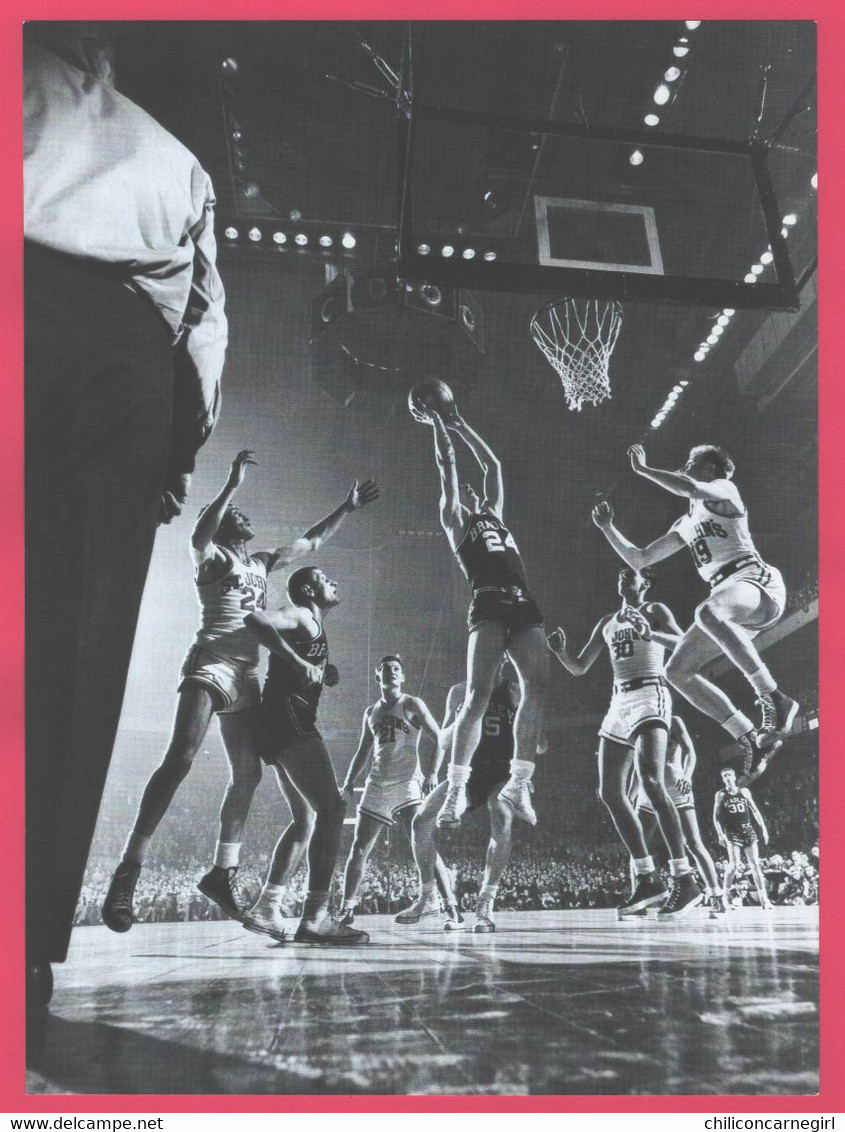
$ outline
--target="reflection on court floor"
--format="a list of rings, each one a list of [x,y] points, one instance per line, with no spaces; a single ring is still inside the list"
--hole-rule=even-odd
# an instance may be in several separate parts
[[[47,1024],[30,1033],[28,1092],[100,1093],[671,1094],[806,1094],[818,1090],[817,908],[742,909],[713,922],[700,912],[670,926],[647,920],[618,925],[609,910],[499,914],[497,934],[443,933],[439,925],[401,930],[386,916],[360,917],[374,943],[344,952],[272,943],[230,922],[138,925],[125,937],[97,927],[76,929],[67,965],[56,968],[57,988]]]

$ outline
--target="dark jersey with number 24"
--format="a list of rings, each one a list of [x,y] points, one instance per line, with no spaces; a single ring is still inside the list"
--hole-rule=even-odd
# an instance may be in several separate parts
[[[515,541],[508,529],[492,511],[485,510],[471,515],[465,536],[457,546],[455,553],[462,570],[474,591],[482,587],[516,587],[524,591],[528,589],[523,562]]]

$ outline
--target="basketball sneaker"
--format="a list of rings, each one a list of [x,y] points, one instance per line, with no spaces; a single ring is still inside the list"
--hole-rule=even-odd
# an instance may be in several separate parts
[[[639,875],[632,893],[617,909],[617,917],[620,919],[637,914],[651,906],[664,900],[667,895],[667,891],[659,875],[655,872]]]
[[[757,749],[754,753],[750,770],[737,778],[738,786],[744,787],[749,786],[763,775],[767,770],[771,762],[783,747],[783,740],[775,739],[771,745],[764,751]]]
[[[660,921],[678,919],[684,917],[703,901],[704,895],[698,888],[693,874],[690,872],[673,878],[669,894],[666,900],[658,910],[656,918]]]
[[[475,915],[475,920],[473,926],[473,933],[484,934],[494,933],[496,929],[492,914],[492,900],[489,899],[479,898],[476,904]]]
[[[244,929],[260,934],[265,934],[279,942],[285,942],[288,937],[280,910],[277,905],[263,906],[257,904],[243,915],[242,921]]]
[[[338,916],[336,917],[338,922],[346,926],[351,926],[354,921],[354,908],[343,908]]]
[[[120,862],[114,873],[102,909],[102,920],[110,930],[119,933],[124,933],[130,930],[134,921],[133,912],[133,897],[141,866],[140,862]]]
[[[757,736],[757,746],[762,750],[768,750],[778,739],[790,732],[800,705],[795,700],[776,689],[771,693],[760,696],[756,702],[760,706],[762,715],[762,724]]]
[[[709,896],[709,919],[715,919],[722,915],[725,915],[727,910],[722,895],[716,893]]]
[[[510,778],[499,793],[498,798],[512,809],[515,816],[533,826],[537,825],[537,817],[532,805],[531,796],[533,786],[530,780]]]
[[[462,814],[467,810],[467,796],[465,783],[457,784],[450,783],[445,799],[436,819],[437,828],[446,827],[446,828],[460,826]]]
[[[370,938],[367,932],[352,928],[327,915],[315,927],[304,921],[301,921],[293,938],[295,942],[306,942],[328,946],[352,946],[369,943]]]
[[[443,926],[444,931],[461,931],[465,929],[465,920],[457,905],[448,905],[446,909],[446,919]]]
[[[423,919],[440,914],[441,908],[439,896],[435,892],[428,895],[423,894],[407,909],[396,915],[395,922],[404,925],[415,924]]]
[[[242,922],[244,913],[239,906],[235,883],[238,870],[237,866],[225,868],[215,865],[198,883],[197,887],[200,892],[213,902],[217,904],[227,916]]]

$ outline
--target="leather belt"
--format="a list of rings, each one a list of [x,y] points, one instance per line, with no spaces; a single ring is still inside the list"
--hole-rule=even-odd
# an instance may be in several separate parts
[[[529,595],[524,589],[514,586],[507,587],[491,586],[484,586],[473,589],[473,596],[474,598],[483,593],[495,593],[525,601],[529,600]]]
[[[762,563],[758,556],[753,554],[746,554],[734,560],[723,567],[712,576],[709,580],[709,584],[711,588],[717,585],[744,567],[755,564],[762,565]]]
[[[617,682],[614,683],[614,693],[638,690],[647,686],[665,686],[665,681],[663,677],[659,676],[644,676],[625,681]]]

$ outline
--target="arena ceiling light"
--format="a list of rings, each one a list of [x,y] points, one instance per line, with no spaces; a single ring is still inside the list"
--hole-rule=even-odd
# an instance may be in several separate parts
[[[644,124],[650,127],[655,127],[659,125],[660,119],[658,115],[653,113],[645,114],[644,120]]]
[[[750,272],[744,276],[744,282],[747,284],[752,284],[756,283],[757,279],[756,275]]]
[[[724,327],[717,324],[712,328],[712,335],[718,338],[724,333]]]
[[[224,233],[225,237],[230,240],[237,240],[239,235],[238,229],[232,226],[228,226],[230,227],[225,228]]]
[[[344,248],[348,250],[355,249],[357,242],[356,237],[350,232],[345,232],[341,239],[341,243]]]
[[[430,254],[431,249],[429,244],[422,243],[418,245],[417,252],[421,255],[426,255]]]
[[[672,66],[664,73],[664,78],[666,82],[674,82],[680,77],[681,73],[680,69],[676,66]]]
[[[470,247],[463,249],[462,255],[465,260],[470,260],[474,258],[476,254],[475,250]]]
[[[702,21],[698,20],[685,20],[685,25],[688,30],[695,30],[701,25]]]
[[[259,227],[251,227],[248,232],[248,236],[251,241],[256,242],[260,241],[262,238],[262,233]]]
[[[689,53],[689,47],[683,43],[680,42],[673,47],[673,54],[678,58],[683,58]]]
[[[736,313],[735,309],[729,308],[725,308],[723,311],[723,315],[727,316],[728,318],[732,318]]]
[[[280,246],[286,244],[287,240],[287,236],[283,231],[277,231],[273,233],[272,239],[274,243]]]
[[[333,239],[330,235],[324,234],[319,237],[319,242],[320,246],[324,248],[328,248],[332,247],[333,243]]]
[[[751,272],[754,276],[758,276],[762,274],[764,270],[764,267],[762,263],[756,263],[751,266]]]
[[[485,261],[491,262],[497,260],[497,253],[491,250],[484,253],[484,257]]]
[[[307,246],[308,242],[308,238],[307,234],[300,232],[295,235],[294,241],[298,246],[302,247]]]
[[[632,152],[629,157],[629,163],[633,166],[638,166],[644,163],[644,154],[638,149]]]
[[[782,218],[782,222],[784,226],[789,227],[794,226],[797,222],[797,216],[793,213],[789,213]]]
[[[815,190],[817,189],[817,172],[814,172],[810,180],[811,187]]]
[[[441,251],[442,257],[449,258],[454,255],[455,248],[451,245],[447,244],[442,247]]]
[[[653,101],[658,105],[664,105],[669,102],[671,94],[669,87],[662,83],[656,88],[653,97]]]
[[[680,387],[686,388],[690,384],[688,380],[686,379],[682,379],[679,383]]]
[[[716,324],[721,327],[726,327],[728,324],[729,326],[730,318],[724,313],[718,317],[716,321]]]
[[[765,251],[760,258],[760,263],[764,265],[772,264],[773,260],[773,253],[770,251]]]
[[[695,361],[700,363],[704,361],[706,356],[705,352],[700,349],[695,352],[694,357]]]
[[[718,337],[715,333],[711,333],[706,339],[707,344],[714,346],[718,343]]]

